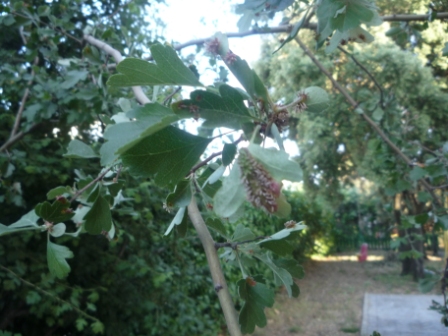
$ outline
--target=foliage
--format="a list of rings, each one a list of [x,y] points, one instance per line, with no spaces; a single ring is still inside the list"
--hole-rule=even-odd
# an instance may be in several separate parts
[[[0,325],[31,335],[37,332],[83,334],[215,334],[224,329],[217,304],[210,293],[217,292],[230,334],[250,333],[267,324],[263,308],[273,306],[274,287],[283,287],[290,297],[297,297],[300,291],[294,280],[305,275],[296,259],[312,252],[316,238],[329,242],[333,218],[306,198],[321,195],[322,204],[338,205],[341,181],[348,185],[363,175],[376,183],[383,197],[403,195],[404,201],[412,201],[420,183],[446,184],[448,165],[444,133],[446,97],[427,69],[405,52],[390,46],[337,53],[335,49],[350,42],[371,43],[374,37],[360,25],[380,25],[377,8],[368,1],[323,0],[311,3],[305,0],[290,7],[306,22],[314,12],[318,21],[318,47],[329,38],[327,64],[341,76],[340,81],[360,103],[354,106],[359,115],[346,112],[352,109],[338,96],[325,93],[329,83],[316,72],[312,77],[302,54],[292,52],[284,42],[280,53],[266,58],[261,77],[240,57],[231,51],[226,35],[217,32],[206,44],[206,52],[238,78],[243,90],[221,83],[203,84],[193,66],[187,66],[172,47],[155,42],[157,36],[144,29],[143,9],[150,3],[92,2],[74,4],[62,1],[50,7],[43,3],[28,5],[21,2],[1,3],[2,51],[5,61],[1,67],[0,84],[4,99],[0,101],[3,144],[0,158],[2,195],[0,202],[7,206],[1,218],[0,235],[9,238],[0,248],[4,261],[0,273],[7,298],[0,306],[5,316]],[[246,1],[237,8],[244,13],[239,28],[248,27],[256,16],[271,15],[292,5],[293,1]],[[420,194],[414,210],[398,221],[409,245],[419,243],[416,231],[429,217],[421,216],[427,201]],[[298,161],[291,160],[285,150],[281,133],[290,125],[297,126],[302,153]],[[221,259],[240,268],[233,285],[227,286],[215,250],[222,248]],[[303,179],[307,196],[291,193],[292,207],[283,191],[283,180],[299,182]],[[382,86],[361,79],[364,73],[348,61],[355,55],[380,81]],[[432,220],[443,227],[447,222],[445,209],[439,204],[431,213]],[[252,225],[256,220],[275,221],[269,215],[285,218],[266,231]],[[237,321],[227,287],[233,288],[241,310]],[[176,95],[184,85],[196,87],[188,99],[179,99]],[[219,137],[223,151],[211,155],[207,146]],[[189,235],[189,217],[208,257],[200,253],[199,241]],[[190,121],[204,120],[199,136],[188,125]],[[358,125],[360,116],[371,122],[378,135],[371,135],[367,124]],[[299,22],[290,33],[286,42],[294,40],[302,26]],[[408,164],[424,161],[424,166],[409,171]],[[274,139],[278,149],[265,147],[268,139]],[[139,105],[131,100],[127,88],[131,86]],[[414,247],[403,256],[419,256]],[[395,143],[405,163],[397,161]],[[218,234],[213,240],[205,223]],[[206,259],[214,282],[208,281]],[[125,50],[127,58],[123,61],[118,51]],[[265,87],[275,82],[276,92]],[[222,127],[230,128],[230,133],[222,134]],[[108,64],[111,55],[118,64]],[[299,57],[295,62],[284,58]],[[385,136],[377,125],[390,135]]]

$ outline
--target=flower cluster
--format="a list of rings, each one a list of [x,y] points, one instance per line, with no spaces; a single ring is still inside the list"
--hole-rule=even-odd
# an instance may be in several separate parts
[[[259,162],[249,153],[248,149],[245,148],[240,150],[240,154],[238,158],[238,163],[241,169],[242,177],[242,181],[244,184],[246,189],[248,201],[254,206],[258,208],[263,208],[270,213],[274,213],[278,210],[277,199],[280,195],[282,184],[274,180],[273,178],[260,162]]]

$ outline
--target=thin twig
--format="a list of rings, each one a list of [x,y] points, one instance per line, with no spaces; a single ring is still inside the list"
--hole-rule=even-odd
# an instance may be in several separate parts
[[[82,310],[70,302],[62,299],[41,288],[34,284],[22,278],[14,272],[11,270],[0,264],[0,268],[10,273],[19,280],[26,285],[31,287],[35,289],[41,293],[52,298],[53,299],[58,302],[70,305],[75,311],[86,318],[96,322],[102,322],[97,318],[92,316],[86,313]]]
[[[332,82],[333,87],[339,91],[346,99],[355,110],[358,106],[360,104],[354,100],[345,88],[341,85],[335,80],[330,72],[325,68],[315,56],[297,36],[295,40],[303,50],[308,57],[312,60],[322,73],[326,75],[328,79]],[[398,156],[402,158],[405,163],[409,166],[413,166],[414,162],[395,145],[384,132],[369,116],[364,113],[361,113],[362,118],[366,121],[389,146]],[[442,207],[442,204],[437,196],[432,189],[431,185],[425,180],[421,178],[420,182],[432,197],[435,203],[438,207]]]
[[[0,152],[4,151],[5,150],[21,139],[27,134],[29,133],[40,124],[38,123],[31,125],[30,128],[26,131],[21,131],[17,133],[12,137],[9,138],[0,148]]]
[[[260,240],[265,239],[270,237],[268,236],[260,236],[253,239],[239,242],[229,242],[217,243],[216,241],[214,245],[216,249],[217,249],[225,247],[231,247],[232,249],[236,249],[238,245],[240,245],[254,242]]]
[[[164,99],[163,104],[164,105],[166,105],[174,96],[176,94],[180,91],[182,87],[180,86],[178,87],[170,94]]]
[[[84,35],[84,40],[90,44],[102,50],[113,57],[116,62],[117,63],[121,62],[123,58],[120,52],[112,47],[108,44],[103,41],[97,39],[90,35]],[[133,86],[132,89],[136,98],[139,103],[143,105],[151,102],[145,94],[140,86]]]
[[[343,48],[339,46],[338,47],[339,51],[340,50],[351,58],[363,71],[367,74],[377,87],[379,89],[380,93],[380,104],[381,108],[385,109],[384,98],[384,94],[383,90],[381,86],[372,74],[368,71],[366,67],[357,60],[354,55]]]
[[[105,169],[105,171],[99,175],[98,176],[98,177],[93,180],[85,186],[76,192],[71,199],[70,202],[74,202],[80,195],[94,184],[100,180],[102,180],[107,173],[111,170],[113,166],[108,167],[110,168]]]
[[[222,151],[218,152],[216,152],[212,154],[204,160],[200,162],[193,167],[191,169],[188,175],[189,175],[195,172],[200,168],[204,166],[214,158],[222,154]],[[232,143],[232,144],[236,145],[244,139],[244,136],[242,136],[237,140]]]

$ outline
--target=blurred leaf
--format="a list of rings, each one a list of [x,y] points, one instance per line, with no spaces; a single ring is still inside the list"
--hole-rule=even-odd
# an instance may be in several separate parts
[[[246,192],[244,186],[241,181],[240,172],[239,166],[235,164],[232,169],[229,175],[225,178],[222,186],[216,193],[214,197],[214,210],[217,215],[223,218],[227,218],[235,214],[239,209],[244,202],[246,198]]]
[[[47,192],[47,199],[50,200],[51,200],[57,197],[57,196],[61,196],[65,194],[69,194],[71,192],[71,188],[67,186],[61,186],[54,188]]]
[[[32,210],[23,216],[16,222],[8,226],[1,224],[0,225],[0,236],[3,235],[19,231],[31,230],[35,230],[39,228],[39,226],[37,222],[40,216],[36,215],[35,210]]]
[[[237,151],[237,147],[235,144],[231,144],[225,143],[227,144],[224,144],[222,155],[222,161],[224,166],[229,166],[227,165],[231,164],[235,157]]]
[[[255,239],[256,237],[253,233],[249,228],[247,228],[241,224],[238,224],[236,228],[232,237],[232,242],[238,242]]]
[[[83,159],[90,158],[94,158],[99,157],[93,150],[91,147],[76,139],[74,139],[69,143],[66,154],[64,154],[64,157],[71,158],[79,158]]]
[[[266,241],[260,244],[261,247],[267,249],[280,256],[286,256],[291,255],[294,250],[294,248],[288,241],[284,240],[278,241],[280,240],[272,240],[270,241]]]
[[[179,225],[183,222],[184,218],[186,215],[186,207],[181,207],[177,212],[171,223],[167,229],[164,234],[166,237],[171,232],[175,225]]]
[[[59,223],[55,225],[49,231],[51,236],[55,237],[59,237],[63,235],[65,233],[66,229],[66,225],[63,223]]]
[[[273,271],[274,275],[275,276],[284,284],[286,289],[289,296],[290,297],[292,297],[292,289],[293,283],[294,283],[291,275],[288,271],[283,268],[279,267],[273,262],[269,256],[264,254],[258,253],[257,252],[254,256],[258,259],[264,263]]]
[[[411,180],[416,181],[422,178],[427,174],[426,170],[421,168],[418,166],[414,166],[412,170],[409,175],[409,178],[410,176]]]
[[[303,267],[299,264],[297,260],[293,259],[279,259],[274,261],[274,262],[277,266],[286,270],[290,273],[292,277],[297,279],[301,279],[304,277],[305,273]]]
[[[307,107],[306,110],[308,112],[321,112],[327,109],[329,105],[329,101],[330,101],[328,93],[320,87],[308,87],[302,91],[308,96],[305,102]]]
[[[294,161],[290,160],[288,155],[286,152],[275,149],[267,149],[255,144],[250,144],[248,148],[250,154],[263,164],[267,170],[271,173],[273,178],[278,181],[284,180],[288,180],[294,182],[300,182],[302,179],[302,171],[298,163]]]
[[[206,223],[206,225],[210,228],[211,228],[220,234],[224,237],[227,237],[227,235],[225,227],[219,218],[207,218]]]

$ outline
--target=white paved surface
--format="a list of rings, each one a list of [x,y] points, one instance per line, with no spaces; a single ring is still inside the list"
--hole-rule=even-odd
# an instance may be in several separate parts
[[[435,311],[428,309],[433,300],[443,303],[443,295],[396,295],[374,294],[366,293],[364,297],[363,317],[361,333],[361,336],[370,336],[375,331],[379,332],[382,336],[448,336],[448,329],[440,322],[442,315]]]

